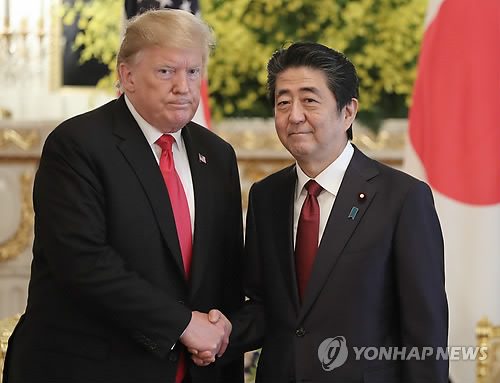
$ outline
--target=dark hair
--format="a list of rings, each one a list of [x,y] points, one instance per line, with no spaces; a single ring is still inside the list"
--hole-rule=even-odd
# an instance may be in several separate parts
[[[342,111],[345,106],[350,103],[352,98],[359,99],[359,86],[358,79],[355,67],[348,58],[341,53],[335,50],[320,44],[311,42],[295,42],[287,48],[282,48],[274,53],[268,63],[267,68],[268,73],[267,82],[268,95],[274,109],[275,102],[275,92],[277,76],[282,72],[290,68],[297,67],[306,67],[322,71],[325,75],[327,79],[327,84],[336,99],[338,112]],[[346,132],[349,139],[352,139],[352,124]]]

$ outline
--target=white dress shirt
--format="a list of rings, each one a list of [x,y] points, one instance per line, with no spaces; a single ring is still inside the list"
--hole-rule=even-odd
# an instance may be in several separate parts
[[[190,214],[192,235],[194,234],[195,205],[194,198],[194,190],[187,152],[181,133],[182,129],[174,133],[166,133],[173,136],[175,141],[172,145],[172,149],[174,160],[176,170],[182,183],[187,200]],[[125,101],[131,113],[137,122],[146,139],[150,146],[158,164],[158,166],[162,150],[155,142],[163,135],[163,133],[143,119],[135,109],[129,99],[125,95]]]
[[[320,243],[329,217],[336,197],[346,171],[354,153],[354,149],[349,140],[346,146],[340,156],[318,175],[314,180],[324,189],[317,198],[320,210],[318,247]],[[310,179],[297,164],[296,166],[297,178],[294,207],[293,228],[294,249],[295,246],[298,223],[302,207],[307,195],[307,191],[304,186]]]

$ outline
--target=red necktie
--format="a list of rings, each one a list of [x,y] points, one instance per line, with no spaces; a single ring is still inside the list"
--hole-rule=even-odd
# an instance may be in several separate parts
[[[315,257],[318,249],[320,209],[318,204],[317,197],[323,189],[315,180],[309,180],[305,186],[308,193],[303,205],[299,219],[296,238],[295,255],[296,270],[300,299],[302,303],[303,301]]]
[[[172,145],[175,140],[173,136],[163,134],[155,143],[161,147],[162,151],[159,163],[161,171],[167,187],[175,220],[177,232],[187,279],[189,279],[192,254],[192,235],[190,214],[187,200],[182,183],[175,168],[174,160],[172,150]],[[182,348],[181,350],[175,382],[178,383],[182,382],[186,374],[186,366],[185,353]]]

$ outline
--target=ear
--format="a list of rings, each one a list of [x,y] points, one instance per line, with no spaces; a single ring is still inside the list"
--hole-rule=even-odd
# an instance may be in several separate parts
[[[121,62],[118,69],[119,70],[120,80],[122,85],[124,89],[127,93],[133,93],[135,90],[135,86],[133,72],[131,67],[128,64]]]
[[[344,116],[344,131],[347,131],[352,124],[357,114],[358,108],[358,101],[356,98],[352,98],[350,103],[347,104],[344,108],[345,111]]]

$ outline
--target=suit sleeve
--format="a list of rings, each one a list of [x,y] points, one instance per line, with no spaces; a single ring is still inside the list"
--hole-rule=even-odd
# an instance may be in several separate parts
[[[174,300],[128,267],[123,259],[107,242],[106,198],[104,186],[99,179],[99,165],[85,150],[85,146],[63,129],[51,134],[46,142],[35,182],[34,201],[37,224],[36,234],[43,256],[56,280],[71,294],[95,308],[106,320],[123,329],[149,350],[159,356],[164,356],[176,341],[191,319],[191,310],[184,305]]]
[[[439,347],[446,350],[448,331],[448,310],[444,279],[444,248],[442,234],[438,218],[434,206],[432,194],[429,187],[425,183],[417,182],[409,192],[404,203],[396,228],[394,243],[396,266],[396,276],[398,287],[400,313],[400,321],[402,342],[409,352],[411,347],[417,346],[420,353],[426,350],[432,349],[432,355],[420,360],[413,358],[404,362],[403,381],[408,382],[448,382],[448,361],[435,357]]]
[[[255,194],[255,184],[251,189],[249,195],[249,204],[247,214],[244,259],[244,290],[247,299],[243,307],[237,314],[230,318],[233,324],[233,330],[231,334],[228,354],[232,355],[257,349],[261,347],[264,339],[266,325],[265,314],[265,301],[263,284],[264,272],[261,258],[262,254],[259,248],[262,240],[259,236],[257,225]]]
[[[242,215],[241,192],[240,181],[236,157],[234,150],[230,146],[231,160],[231,174],[229,178],[232,192],[228,193],[229,198],[227,202],[230,207],[228,219],[223,229],[228,230],[225,237],[229,244],[228,249],[225,255],[226,265],[224,286],[231,286],[231,288],[224,289],[225,314],[230,316],[239,310],[243,304],[244,298],[242,277],[243,271],[243,230]]]
[[[242,278],[243,270],[243,230],[242,215],[241,192],[240,181],[236,157],[233,149],[228,145],[230,147],[231,159],[231,174],[229,179],[231,187],[231,191],[228,195],[229,214],[226,222],[222,230],[226,230],[225,237],[228,243],[227,250],[225,256],[225,264],[224,279],[223,283],[224,305],[221,309],[226,316],[230,318],[241,309],[244,301],[243,284]],[[226,356],[226,353],[217,363],[222,367],[219,381],[235,383],[244,381],[243,368],[244,370],[243,353],[235,354],[231,357]]]

